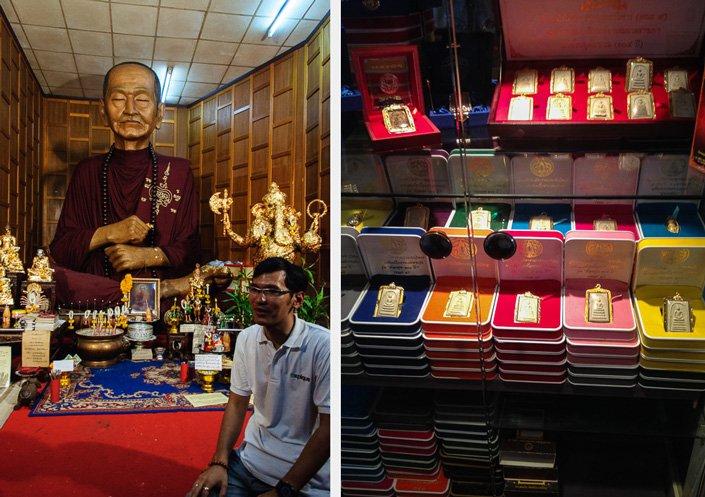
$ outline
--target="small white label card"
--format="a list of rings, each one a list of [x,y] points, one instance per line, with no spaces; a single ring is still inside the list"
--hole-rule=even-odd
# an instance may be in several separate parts
[[[219,392],[214,393],[192,394],[184,395],[184,398],[195,407],[202,407],[214,405],[219,405],[224,404],[228,402],[228,398],[224,394]]]
[[[195,324],[180,324],[179,329],[180,333],[193,333],[195,328]]]
[[[63,360],[55,360],[53,363],[53,370],[60,372],[70,372],[74,370],[74,363],[73,359],[65,359]]]
[[[0,388],[5,388],[10,385],[11,369],[11,347],[7,346],[0,346]]]
[[[132,361],[144,361],[153,360],[153,353],[152,349],[146,348],[141,348],[139,349],[133,349],[131,356]]]
[[[195,369],[203,371],[208,370],[222,371],[222,355],[218,354],[195,354]]]
[[[48,367],[50,362],[50,343],[51,331],[25,331],[22,336],[22,367]]]

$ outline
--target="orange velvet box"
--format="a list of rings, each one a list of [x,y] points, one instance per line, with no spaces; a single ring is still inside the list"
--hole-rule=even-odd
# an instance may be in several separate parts
[[[672,2],[649,0],[626,2],[587,2],[583,0],[564,0],[560,2],[548,2],[544,0],[498,0],[503,32],[503,58],[501,76],[495,90],[489,120],[490,134],[498,136],[501,143],[551,143],[556,139],[598,143],[655,138],[680,142],[693,133],[694,117],[673,117],[671,107],[671,97],[665,85],[665,71],[675,68],[687,71],[688,92],[693,93],[693,108],[697,105],[701,67],[705,4],[699,0]],[[630,119],[628,102],[629,88],[628,60],[643,57],[653,62],[650,92],[653,96],[653,119]],[[589,97],[599,93],[612,97],[612,119],[589,119]],[[549,98],[559,93],[571,96],[570,114],[564,119],[548,119]],[[532,116],[528,119],[509,118],[512,99],[522,95],[532,98]],[[611,87],[601,92],[589,85],[590,71],[597,68],[606,69],[611,72]],[[573,85],[562,88],[552,85],[552,69],[569,67],[574,71]],[[537,70],[537,84],[518,88],[514,84],[517,73],[524,69]]]
[[[441,133],[426,114],[420,73],[418,48],[414,45],[398,45],[360,48],[351,50],[351,57],[358,88],[362,95],[363,113],[366,127],[374,148],[378,150],[397,150],[413,148],[441,146]],[[383,108],[395,104],[408,106],[413,123],[413,131],[403,132],[390,132],[384,121]]]

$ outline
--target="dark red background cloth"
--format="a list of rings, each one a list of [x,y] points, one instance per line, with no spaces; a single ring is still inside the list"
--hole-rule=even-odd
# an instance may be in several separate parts
[[[102,226],[100,176],[104,155],[87,158],[78,164],[69,185],[54,239],[49,249],[56,266],[57,302],[64,305],[76,305],[96,302],[116,303],[120,297],[119,282],[126,274],[113,272],[111,279],[103,276],[104,247],[88,252],[91,239],[96,229]],[[186,159],[159,155],[157,183],[162,184],[165,178],[167,194],[163,189],[156,224],[156,245],[161,248],[170,261],[170,267],[157,268],[157,277],[164,279],[180,277],[191,272],[199,258],[198,217],[198,199],[189,163]],[[115,149],[108,170],[108,225],[120,221],[134,214],[147,223],[150,219],[150,194],[147,179],[151,179],[151,162],[148,150],[128,151]],[[133,277],[151,277],[151,269],[132,271]]]

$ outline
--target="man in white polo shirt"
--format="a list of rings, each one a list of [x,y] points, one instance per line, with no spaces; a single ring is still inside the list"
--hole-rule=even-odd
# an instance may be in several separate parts
[[[197,479],[187,497],[260,497],[326,496],[330,494],[329,471],[330,441],[329,404],[329,330],[296,318],[296,311],[302,304],[307,282],[303,269],[281,258],[270,258],[263,261],[255,268],[249,290],[255,324],[240,333],[236,342],[231,377],[231,391],[221,425],[216,451],[210,463]],[[244,424],[250,396],[253,396],[254,412],[247,425],[242,446],[237,450],[231,450]]]

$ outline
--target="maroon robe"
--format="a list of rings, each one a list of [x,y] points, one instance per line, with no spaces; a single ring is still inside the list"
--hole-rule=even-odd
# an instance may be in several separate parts
[[[125,273],[112,272],[111,279],[104,276],[103,262],[105,246],[89,252],[90,242],[97,228],[103,225],[101,217],[101,188],[100,175],[104,155],[84,159],[78,164],[69,185],[54,239],[49,247],[55,266],[57,303],[83,307],[94,302],[113,305],[121,299],[119,284]],[[198,200],[188,160],[158,155],[158,212],[156,222],[156,246],[160,248],[169,260],[169,266],[156,268],[157,278],[166,279],[184,276],[192,271],[198,259],[199,242],[198,233]],[[146,223],[150,220],[151,161],[147,150],[129,151],[115,149],[108,170],[108,224],[115,223],[135,214]],[[134,277],[152,277],[151,268],[131,272]]]

